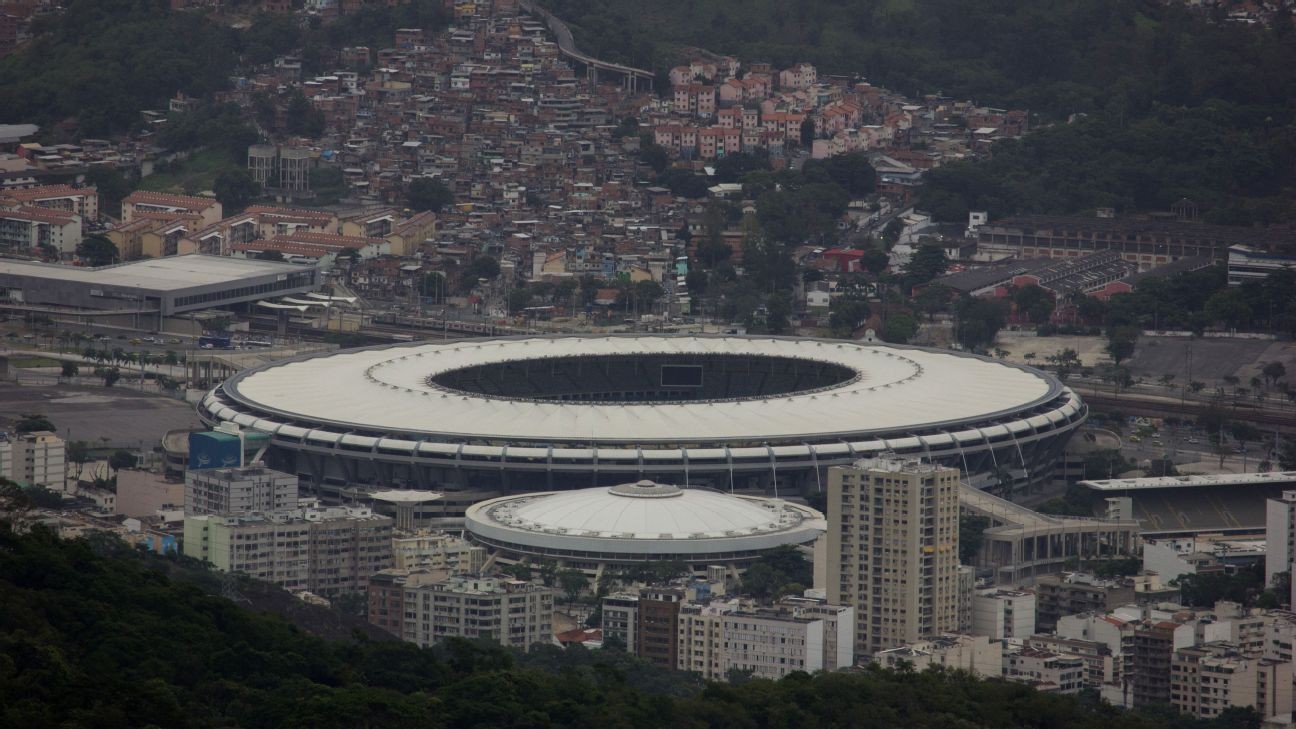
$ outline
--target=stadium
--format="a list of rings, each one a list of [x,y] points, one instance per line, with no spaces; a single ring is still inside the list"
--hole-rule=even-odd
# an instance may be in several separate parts
[[[611,486],[545,493],[505,496],[475,504],[466,511],[466,531],[469,539],[488,548],[500,564],[554,560],[596,579],[606,572],[654,561],[680,561],[697,574],[720,564],[735,577],[764,552],[783,545],[812,545],[824,532],[827,525],[821,512],[782,500],[726,494],[704,489],[688,489],[646,481]]]
[[[964,353],[836,340],[766,337],[632,334],[605,336],[532,336],[405,344],[309,355],[241,371],[205,396],[197,410],[209,425],[227,422],[270,435],[269,465],[302,476],[304,486],[326,497],[348,485],[472,492],[478,497],[607,486],[642,480],[784,496],[824,489],[826,468],[888,451],[919,456],[960,467],[975,487],[1004,477],[1019,487],[1049,480],[1069,436],[1086,419],[1086,407],[1075,393],[1047,373]]]

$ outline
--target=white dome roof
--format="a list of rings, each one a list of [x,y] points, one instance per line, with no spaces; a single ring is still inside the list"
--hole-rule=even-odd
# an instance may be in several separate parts
[[[684,488],[642,481],[618,486],[503,497],[475,504],[468,509],[466,522],[469,532],[501,542],[584,551],[650,553],[671,545],[666,551],[701,552],[743,551],[811,541],[826,529],[822,514],[810,508],[776,499],[735,496],[708,490]]]
[[[779,523],[781,518],[787,516],[780,502],[760,503],[707,490],[683,490],[676,487],[640,482],[608,488],[594,488],[548,495],[518,506],[512,513],[515,525],[533,530],[564,529],[571,533],[594,532],[653,539],[668,535],[678,538],[697,536],[719,536],[736,532],[747,534],[777,530],[788,525]]]

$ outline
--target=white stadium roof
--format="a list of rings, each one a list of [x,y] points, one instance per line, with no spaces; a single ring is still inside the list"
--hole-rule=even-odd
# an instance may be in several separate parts
[[[275,364],[241,374],[224,385],[225,393],[254,411],[286,417],[290,422],[338,425],[368,432],[429,434],[480,442],[691,443],[739,442],[757,446],[764,440],[783,442],[873,432],[899,432],[981,422],[1040,404],[1062,391],[1057,381],[1030,369],[951,352],[809,339],[630,335],[605,337],[536,337],[419,344],[357,350]],[[662,402],[582,402],[501,398],[449,389],[429,382],[431,377],[459,369],[512,361],[636,354],[766,356],[829,362],[852,369],[858,376],[838,384],[810,391],[746,399]]]
[[[632,484],[497,498],[475,504],[466,511],[467,531],[500,545],[520,545],[537,549],[579,551],[604,554],[644,554],[658,552],[676,554],[717,554],[767,549],[784,544],[804,544],[817,538],[827,528],[822,514],[810,508],[775,499],[731,495],[703,489],[687,489],[645,481]]]

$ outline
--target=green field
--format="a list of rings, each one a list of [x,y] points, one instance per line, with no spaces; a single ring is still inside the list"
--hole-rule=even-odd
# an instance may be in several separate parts
[[[196,152],[187,160],[178,163],[170,170],[157,172],[141,180],[139,189],[148,191],[190,194],[211,191],[216,177],[223,171],[239,169],[239,166],[219,151],[207,149]]]

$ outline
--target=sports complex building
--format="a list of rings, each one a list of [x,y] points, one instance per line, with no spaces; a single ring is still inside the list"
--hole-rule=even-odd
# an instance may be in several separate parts
[[[470,506],[466,514],[466,531],[470,540],[487,547],[498,562],[506,564],[553,559],[597,579],[606,571],[654,561],[680,561],[696,574],[715,566],[723,566],[734,577],[768,550],[786,545],[812,545],[827,530],[824,515],[814,509],[778,499],[735,495],[644,481],[613,486],[499,497]]]
[[[961,468],[973,486],[984,486],[999,474],[1021,486],[1050,480],[1067,440],[1087,415],[1081,398],[1051,375],[1037,370],[955,352],[844,341],[795,338],[633,334],[605,336],[532,336],[376,347],[302,357],[241,371],[208,394],[197,409],[208,424],[227,422],[270,435],[269,466],[301,475],[303,486],[329,498],[349,485],[460,492],[478,499],[505,494],[578,489],[640,481],[789,496],[824,488],[826,468],[884,452],[918,456]]]

